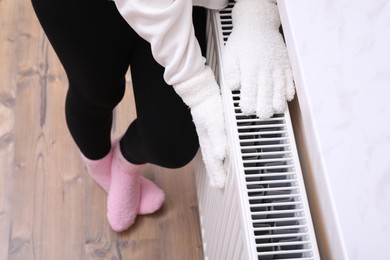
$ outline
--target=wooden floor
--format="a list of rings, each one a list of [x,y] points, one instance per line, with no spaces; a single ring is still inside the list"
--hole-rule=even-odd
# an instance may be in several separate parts
[[[136,224],[127,232],[119,234],[111,231],[106,220],[106,194],[91,181],[82,164],[75,146],[69,135],[64,122],[64,98],[67,82],[64,72],[43,33],[33,13],[30,1],[16,0],[0,0],[0,260],[7,259],[47,259],[51,260],[64,259],[138,259],[195,260],[203,258],[200,239],[197,206],[192,168],[191,164],[178,170],[169,170],[153,166],[147,166],[143,173],[166,191],[167,200],[162,210],[151,216],[138,217]],[[134,115],[131,93],[131,83],[129,79],[129,87],[125,98],[126,100],[116,112],[116,120],[114,131],[117,135],[124,130]]]

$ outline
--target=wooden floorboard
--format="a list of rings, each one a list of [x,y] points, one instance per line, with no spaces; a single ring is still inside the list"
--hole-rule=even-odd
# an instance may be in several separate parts
[[[33,12],[30,1],[14,0],[0,0],[0,194],[0,259],[37,259],[134,259],[151,260],[155,259],[168,260],[203,259],[192,163],[180,169],[172,170],[150,165],[143,169],[143,174],[154,181],[166,191],[166,202],[160,211],[152,215],[138,217],[134,226],[128,232],[116,233],[109,228],[106,218],[106,194],[89,177],[81,162],[79,154],[66,128],[64,116],[64,97],[66,92],[67,80],[64,71],[40,27]],[[120,135],[135,116],[135,112],[132,100],[130,75],[128,77],[128,87],[124,101],[115,112],[114,135]]]

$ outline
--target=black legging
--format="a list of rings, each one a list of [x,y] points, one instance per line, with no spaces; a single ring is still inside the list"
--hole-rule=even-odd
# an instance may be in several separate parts
[[[126,159],[136,164],[151,163],[165,167],[174,168],[183,166],[192,160],[198,149],[198,139],[189,109],[175,92],[172,87],[166,84],[163,78],[164,69],[152,57],[150,44],[137,35],[119,14],[114,3],[107,0],[32,0],[33,6],[40,22],[48,38],[60,60],[68,76],[69,88],[66,99],[66,118],[69,130],[81,152],[89,159],[101,159],[108,153],[111,145],[110,138],[112,123],[112,111],[123,97],[125,89],[125,75],[130,64],[137,113],[137,117],[128,128],[120,143],[122,152]],[[205,43],[205,9],[194,9],[194,25],[198,39],[204,49]]]

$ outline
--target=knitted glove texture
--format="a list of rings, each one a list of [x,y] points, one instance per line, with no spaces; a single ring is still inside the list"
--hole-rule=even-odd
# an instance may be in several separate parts
[[[243,113],[248,114],[256,114],[261,118],[268,118],[277,113],[284,112],[286,108],[286,103],[294,98],[295,90],[286,47],[281,34],[279,33],[280,19],[276,3],[274,0],[237,0],[232,12],[233,24],[233,30],[227,42],[223,52],[223,66],[226,84],[231,90],[241,90],[240,106]]]
[[[190,108],[194,123],[196,127],[203,159],[205,164],[209,180],[211,186],[217,188],[223,188],[226,180],[226,172],[224,168],[223,163],[226,153],[226,135],[224,121],[223,107],[222,100],[218,84],[216,83],[214,75],[211,69],[206,65],[203,70],[184,82],[174,85],[174,89],[183,100]]]

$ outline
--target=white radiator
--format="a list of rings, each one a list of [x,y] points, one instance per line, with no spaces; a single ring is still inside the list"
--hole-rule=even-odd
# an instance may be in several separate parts
[[[200,154],[196,156],[195,166],[197,190],[204,254],[206,260],[293,259],[320,259],[308,204],[289,113],[279,114],[268,120],[261,120],[253,116],[247,116],[242,114],[238,105],[241,94],[237,91],[232,92],[224,87],[221,59],[221,51],[232,28],[231,13],[232,3],[227,9],[217,12],[210,11],[208,19],[208,63],[213,69],[220,84],[224,102],[228,139],[228,156],[225,162],[225,166],[228,172],[227,184],[224,190],[216,190],[209,187],[208,180]]]

